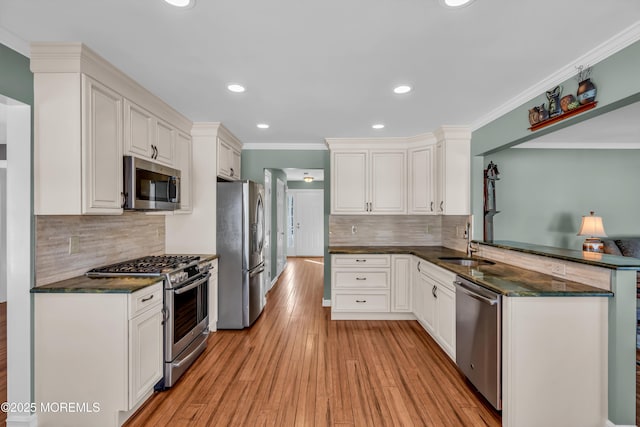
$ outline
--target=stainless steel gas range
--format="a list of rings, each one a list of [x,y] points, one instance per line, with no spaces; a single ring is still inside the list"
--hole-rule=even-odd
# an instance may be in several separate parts
[[[164,379],[156,386],[157,390],[171,387],[206,348],[208,333],[208,297],[210,272],[212,261],[196,255],[166,255],[164,256],[149,256],[93,269],[85,274],[90,277],[119,277],[123,276],[156,277],[164,279]]]

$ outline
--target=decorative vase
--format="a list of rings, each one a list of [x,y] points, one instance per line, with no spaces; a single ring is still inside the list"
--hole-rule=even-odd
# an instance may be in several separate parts
[[[580,104],[583,105],[591,102],[595,100],[597,91],[595,86],[588,77],[579,83],[577,94],[577,98]]]
[[[536,106],[529,110],[529,121],[531,126],[535,125],[536,124],[540,121],[539,116],[539,107]]]

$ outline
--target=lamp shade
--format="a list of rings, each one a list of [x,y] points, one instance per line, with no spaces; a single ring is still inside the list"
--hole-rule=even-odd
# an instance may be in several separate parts
[[[577,235],[579,236],[602,237],[607,237],[603,225],[602,218],[598,216],[595,216],[593,211],[591,211],[589,216],[582,216],[582,221],[580,229]]]

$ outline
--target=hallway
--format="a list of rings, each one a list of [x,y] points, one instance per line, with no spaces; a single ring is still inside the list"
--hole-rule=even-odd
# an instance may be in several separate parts
[[[238,331],[218,331],[210,336],[207,350],[177,384],[169,391],[155,394],[126,426],[295,426],[377,426],[392,425],[448,427],[463,426],[500,426],[500,415],[479,400],[466,384],[454,365],[416,321],[330,321],[330,308],[321,306],[323,291],[323,258],[290,258],[283,274],[268,295],[265,311],[251,328]]]

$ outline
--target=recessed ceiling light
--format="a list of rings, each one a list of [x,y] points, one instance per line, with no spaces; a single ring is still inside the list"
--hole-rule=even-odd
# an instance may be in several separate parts
[[[257,127],[261,129],[267,129],[271,126],[269,124],[265,123],[261,123],[257,124]]]
[[[165,0],[165,2],[171,5],[176,7],[185,8],[190,6],[193,4],[194,0]]]
[[[244,86],[243,86],[239,84],[233,83],[231,85],[230,83],[227,87],[229,91],[237,93],[241,93],[245,91],[246,90]]]
[[[396,87],[395,87],[393,91],[397,94],[405,94],[411,91],[412,90],[411,86],[405,85],[401,85]]]
[[[452,8],[456,8],[469,5],[469,4],[473,2],[473,0],[440,0],[441,4],[445,6],[446,7]]]
[[[385,126],[386,125],[378,123],[380,124],[376,124],[372,125],[372,128],[377,130],[382,129],[385,127]]]

